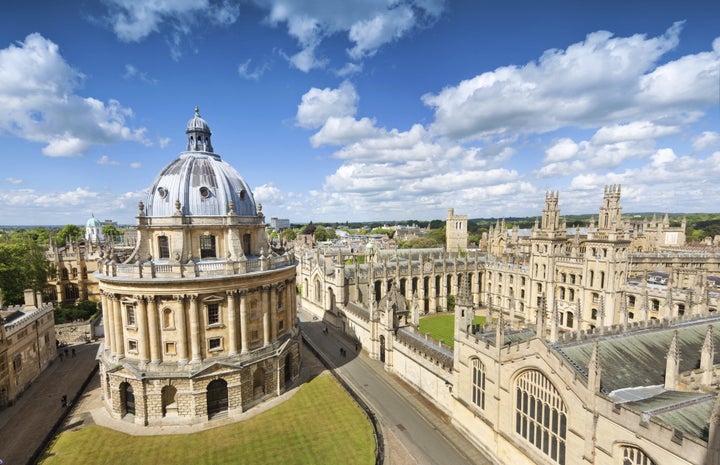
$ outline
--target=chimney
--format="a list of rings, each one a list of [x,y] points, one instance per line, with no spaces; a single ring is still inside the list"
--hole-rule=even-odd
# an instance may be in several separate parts
[[[36,298],[35,293],[33,289],[24,289],[24,310],[31,310],[37,308]]]

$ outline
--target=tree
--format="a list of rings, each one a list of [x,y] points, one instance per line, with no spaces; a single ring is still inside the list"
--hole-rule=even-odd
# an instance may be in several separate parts
[[[296,239],[297,235],[296,231],[293,229],[289,228],[281,231],[281,237],[284,241],[288,241],[288,242],[292,241]]]
[[[28,288],[38,291],[43,289],[50,271],[51,265],[46,259],[44,253],[44,247],[27,238],[23,240],[0,244],[0,284],[4,302],[8,304],[20,304],[24,302],[24,290]]]
[[[59,247],[66,245],[68,237],[72,240],[76,240],[82,236],[82,232],[80,228],[76,225],[72,224],[66,224],[56,235],[56,242]]]
[[[112,225],[104,225],[102,228],[102,232],[106,240],[112,238],[119,237],[123,234],[122,233]]]
[[[427,237],[421,237],[419,238],[414,238],[404,241],[399,244],[398,248],[402,249],[423,248],[437,248],[441,245],[434,239]]]

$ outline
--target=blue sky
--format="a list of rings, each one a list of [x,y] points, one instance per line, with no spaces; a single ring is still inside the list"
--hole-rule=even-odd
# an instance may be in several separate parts
[[[29,0],[7,4],[0,34],[0,157],[0,225],[83,223],[92,215],[130,225],[156,174],[185,148],[185,126],[197,105],[213,131],[213,148],[244,176],[265,214],[297,222],[443,219],[449,207],[470,217],[539,216],[547,190],[558,190],[562,214],[594,213],[599,209],[604,185],[621,183],[624,212],[717,212],[720,186],[720,3],[703,1],[574,1],[311,0],[43,1]]]

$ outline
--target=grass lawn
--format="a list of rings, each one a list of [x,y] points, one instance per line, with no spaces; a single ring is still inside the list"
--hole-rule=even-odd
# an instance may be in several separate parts
[[[423,317],[419,321],[419,331],[424,334],[428,333],[435,339],[440,340],[452,348],[454,345],[453,339],[454,331],[454,313],[446,313]],[[473,324],[485,324],[486,318],[483,316],[476,316],[473,320]]]
[[[371,424],[363,412],[332,376],[319,376],[302,387],[295,395],[283,403],[248,420],[188,435],[132,436],[99,426],[91,426],[75,431],[67,431],[60,434],[39,463],[46,465],[120,464],[129,463],[134,465],[189,464],[251,464],[255,465],[270,464],[357,464],[370,465],[375,463],[375,443]]]

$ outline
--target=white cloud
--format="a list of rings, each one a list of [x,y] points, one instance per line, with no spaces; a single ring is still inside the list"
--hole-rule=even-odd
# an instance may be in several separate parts
[[[6,177],[5,180],[7,182],[10,184],[14,185],[18,185],[22,183],[24,181],[21,179],[19,179],[11,177]]]
[[[350,116],[338,117],[330,116],[320,130],[310,138],[312,144],[314,148],[322,145],[342,145],[347,143],[351,143],[359,139],[371,137],[377,133],[374,121],[367,118],[357,120]]]
[[[96,163],[99,165],[116,166],[120,165],[120,163],[114,160],[111,160],[107,155],[103,155],[98,159]]]
[[[358,63],[348,62],[341,68],[335,71],[335,74],[340,77],[345,77],[360,73],[363,69],[363,63]]]
[[[314,0],[257,0],[259,4],[264,6],[269,10],[268,21],[275,25],[284,23],[290,36],[296,39],[301,50],[288,58],[291,64],[300,70],[305,72],[326,66],[328,61],[317,54],[318,50],[325,38],[340,33],[347,33],[348,40],[354,44],[348,51],[348,55],[355,60],[375,54],[383,45],[403,37],[414,28],[433,21],[440,16],[444,7],[444,0],[409,0],[402,2],[389,2],[385,0],[347,0],[340,2],[333,0],[320,1]]]
[[[554,143],[555,144],[546,150],[546,154],[545,161],[549,163],[556,163],[572,159],[579,153],[579,146],[572,140],[568,138],[563,138]]]
[[[336,89],[325,88],[325,89],[312,88],[302,96],[301,102],[298,106],[296,117],[297,124],[302,127],[308,129],[316,128],[322,126],[331,117],[338,117],[353,116],[356,111],[356,107],[359,99],[354,87],[351,83],[345,81]]]
[[[242,63],[238,67],[238,74],[242,77],[249,80],[253,80],[258,81],[264,74],[264,73],[270,69],[270,65],[266,62],[259,66],[254,67],[254,69],[250,70],[251,58]]]
[[[160,137],[158,140],[158,144],[160,148],[164,148],[168,146],[172,139],[168,137]]]
[[[140,162],[131,162],[129,166],[134,169],[138,169],[142,167],[142,163]]]
[[[133,141],[147,143],[143,129],[131,129],[126,126],[126,120],[132,116],[132,110],[122,107],[116,99],[105,102],[89,97],[82,97],[74,93],[84,79],[84,75],[67,64],[59,52],[59,47],[39,34],[31,34],[23,41],[0,50],[0,98],[3,102],[4,111],[0,115],[0,129],[23,139],[46,144],[42,152],[49,156],[76,156],[82,154],[91,146],[97,144],[109,144],[122,141]]]
[[[147,73],[139,70],[132,64],[125,64],[125,72],[122,77],[127,80],[133,79],[137,79],[143,82],[154,85],[158,83],[157,79],[150,78]]]
[[[662,57],[677,46],[682,23],[676,23],[659,37],[647,38],[643,35],[627,37],[613,37],[611,33],[602,31],[589,34],[584,41],[571,45],[563,50],[548,50],[537,61],[521,66],[508,66],[484,73],[434,94],[425,94],[423,101],[435,110],[435,121],[432,126],[433,131],[457,139],[478,139],[511,133],[521,134],[542,133],[569,126],[582,127],[609,126],[635,120],[644,120],[651,124],[668,127],[697,119],[715,100],[720,62],[718,50],[686,56],[662,65],[658,64]]]
[[[720,150],[720,133],[709,131],[705,131],[693,140],[693,148],[695,151],[714,150]]]

